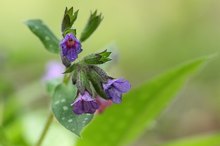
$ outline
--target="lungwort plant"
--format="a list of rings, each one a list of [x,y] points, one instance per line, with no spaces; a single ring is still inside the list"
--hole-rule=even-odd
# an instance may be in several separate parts
[[[96,11],[92,12],[82,32],[78,32],[74,25],[78,18],[79,10],[75,11],[72,6],[70,9],[66,8],[64,14],[61,25],[62,39],[57,38],[45,24],[40,20],[29,20],[25,23],[29,28],[41,41],[46,49],[52,53],[60,55],[62,63],[65,67],[64,76],[62,80],[56,81],[51,80],[48,84],[48,93],[51,97],[51,104],[53,113],[49,117],[44,129],[37,143],[40,146],[52,122],[54,115],[58,122],[67,129],[79,136],[84,127],[88,125],[83,132],[81,138],[77,141],[76,145],[81,146],[118,146],[131,144],[145,129],[149,127],[151,122],[153,121],[172,99],[178,90],[193,72],[197,70],[208,58],[200,58],[182,65],[134,89],[130,93],[131,86],[129,82],[123,78],[115,78],[106,73],[99,65],[111,61],[110,54],[112,53],[105,49],[101,52],[91,54],[79,60],[78,57],[84,49],[90,48],[84,48],[83,44],[95,31],[103,20],[103,16]],[[94,117],[97,113],[102,113],[105,108],[110,105],[112,106],[102,114]],[[93,118],[93,121],[90,125],[89,123]],[[114,103],[120,105],[112,105]]]
[[[112,60],[109,57],[111,52],[105,50],[99,53],[95,53],[87,56],[82,59],[83,60],[78,61],[78,56],[84,49],[81,43],[88,39],[96,29],[97,29],[103,18],[101,14],[96,11],[91,14],[86,25],[78,40],[77,31],[74,27],[74,23],[77,19],[78,14],[78,10],[74,12],[73,7],[69,8],[71,9],[66,8],[63,18],[61,28],[63,39],[59,40],[41,20],[30,20],[26,22],[27,25],[34,34],[38,36],[43,43],[46,49],[53,53],[59,54],[63,64],[66,68],[66,71],[62,73],[65,74],[63,81],[58,84],[55,84],[52,91],[50,91],[52,96],[52,110],[55,116],[60,123],[69,130],[78,135],[80,135],[81,130],[91,121],[95,112],[99,113],[101,111],[108,105],[112,103],[118,104],[122,102],[122,95],[130,90],[131,86],[129,82],[122,78],[114,78],[107,74],[103,69],[98,66]]]

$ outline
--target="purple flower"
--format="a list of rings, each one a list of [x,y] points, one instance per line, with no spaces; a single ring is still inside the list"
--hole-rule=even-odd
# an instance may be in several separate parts
[[[93,114],[99,107],[99,106],[95,100],[95,99],[91,97],[91,95],[87,92],[85,91],[83,95],[82,96],[79,92],[79,95],[75,101],[72,105],[73,107],[73,111],[74,113],[79,115],[81,114],[88,113]]]
[[[130,90],[131,86],[129,82],[129,81],[126,80],[122,78],[118,78],[120,79],[109,79],[107,83],[102,85],[104,86],[103,87],[108,97],[115,103],[121,103],[122,99],[122,94],[128,92]]]
[[[71,62],[72,62],[76,59],[78,58],[78,54],[82,51],[81,47],[81,43],[80,42],[73,34],[70,33],[66,35],[64,39],[60,42],[60,46],[62,50],[61,51],[61,55],[65,57]]]

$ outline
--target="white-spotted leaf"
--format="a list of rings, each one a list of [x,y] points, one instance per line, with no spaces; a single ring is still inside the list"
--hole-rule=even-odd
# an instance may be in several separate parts
[[[53,53],[58,53],[60,52],[59,45],[59,40],[57,38],[45,24],[40,20],[36,19],[37,20],[29,20],[24,23],[29,27],[29,28],[41,41],[47,50]]]
[[[71,85],[69,85],[61,84],[57,86],[54,92],[52,100],[52,109],[54,114],[56,118],[59,122],[61,124],[66,128],[77,135],[80,136],[80,133],[83,128],[92,120],[93,116],[94,115],[89,114],[77,115],[72,111],[72,107],[71,104],[72,104],[77,92],[75,86]]]

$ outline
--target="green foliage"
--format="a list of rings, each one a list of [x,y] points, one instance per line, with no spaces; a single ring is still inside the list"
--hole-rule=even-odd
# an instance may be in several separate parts
[[[66,29],[63,34],[63,36],[64,36],[69,33],[71,33],[75,35],[76,37],[76,29]]]
[[[88,56],[87,55],[84,59],[84,62],[88,64],[103,64],[109,61],[111,61],[111,59],[107,57],[109,57],[111,53],[112,52],[109,52],[106,50],[100,53],[92,54]]]
[[[92,120],[93,116],[94,115],[89,114],[79,115],[75,115],[72,109],[71,105],[76,95],[76,88],[73,88],[75,87],[71,85],[67,85],[61,84],[57,86],[54,92],[54,94],[52,100],[52,109],[55,116],[58,121],[66,128],[77,135],[80,136],[80,133],[84,126],[85,126]]]
[[[46,82],[46,87],[47,91],[51,98],[52,95],[53,97],[54,92],[56,88],[61,82],[61,78],[56,78],[58,79],[54,79]]]
[[[135,140],[145,129],[149,127],[151,122],[155,119],[166,106],[174,97],[177,92],[191,75],[195,71],[206,61],[206,58],[202,58],[191,62],[178,67],[152,80],[133,90],[124,96],[124,100],[121,105],[115,105],[109,108],[103,115],[96,117],[92,124],[89,125],[85,130],[82,135],[83,139],[79,139],[77,146],[95,146],[98,144],[108,146],[116,146],[127,145]]]
[[[45,24],[40,20],[36,19],[37,20],[29,20],[24,23],[29,27],[29,28],[41,41],[47,50],[53,53],[58,53],[60,52],[59,45],[59,40],[57,38]]]
[[[77,66],[76,64],[72,64],[70,67],[66,68],[65,72],[63,73],[67,74],[65,73],[70,73],[75,70],[76,70]]]
[[[91,82],[97,94],[101,96],[103,98],[107,99],[107,96],[105,92],[104,91],[102,84],[102,79],[100,75],[94,70],[91,70],[88,74],[89,79]]]
[[[89,38],[95,30],[96,30],[103,19],[102,15],[101,14],[97,15],[97,9],[95,12],[91,13],[91,14],[86,25],[81,34],[80,41],[82,42]]]
[[[171,143],[168,143],[160,145],[158,146],[219,146],[220,144],[220,134],[214,134],[212,135],[208,135],[193,137],[182,139],[170,142]]]
[[[22,110],[22,106],[21,106],[19,101],[15,95],[11,95],[13,96],[7,96],[7,97],[3,104],[4,104],[3,109],[0,110],[3,110],[3,120],[0,127],[0,146],[1,144],[4,146],[27,146],[28,144],[23,134],[23,129],[21,121]]]
[[[64,35],[64,36],[68,33],[74,33],[72,34],[76,35],[76,31],[75,29],[71,29],[71,28],[76,20],[78,15],[78,11],[80,10],[78,10],[74,12],[73,11],[73,7],[71,7],[68,11],[68,8],[65,9],[65,11],[62,23],[61,29]]]

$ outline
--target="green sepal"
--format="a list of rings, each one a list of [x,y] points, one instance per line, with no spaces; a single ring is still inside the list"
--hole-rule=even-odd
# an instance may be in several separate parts
[[[103,83],[107,83],[108,79],[110,78],[104,70],[99,67],[95,65],[91,65],[89,66],[91,70],[93,70],[100,76],[102,84]]]
[[[72,84],[75,85],[77,80],[78,68],[76,67],[72,72]]]
[[[84,94],[85,90],[89,92],[92,96],[93,93],[90,85],[90,82],[87,75],[85,68],[83,68],[79,71],[78,71],[77,75],[76,86],[77,88],[81,94]]]
[[[91,13],[91,14],[88,20],[86,25],[81,34],[80,41],[82,42],[89,38],[92,34],[98,27],[103,19],[103,18],[102,14],[97,15],[99,14],[97,14],[97,9],[95,12]]]
[[[77,64],[73,64],[67,68],[64,73],[64,74],[69,73],[70,73],[77,68]]]
[[[68,11],[68,8],[65,9],[64,15],[61,27],[61,31],[62,31],[64,35],[66,31],[66,30],[71,29],[71,28],[76,20],[78,15],[78,11],[80,10],[75,11],[74,13],[73,8],[72,6]]]
[[[103,80],[95,70],[90,70],[88,74],[89,79],[91,82],[97,94],[106,99],[107,99],[107,96],[102,85]]]
[[[66,29],[63,34],[63,38],[64,37],[68,34],[71,33],[75,35],[76,37],[76,29]]]
[[[109,57],[111,53],[112,52],[108,52],[107,50],[102,51],[104,52],[88,55],[90,56],[86,56],[84,59],[84,62],[87,64],[101,64],[105,63],[109,61],[111,61],[111,59],[107,57]]]
[[[78,71],[77,75],[76,86],[78,90],[81,94],[84,94],[85,90],[85,86],[86,78],[82,70],[81,70],[79,71]]]
[[[61,55],[61,59],[64,66],[65,65],[68,69],[70,67],[71,63],[67,58],[66,56]]]

